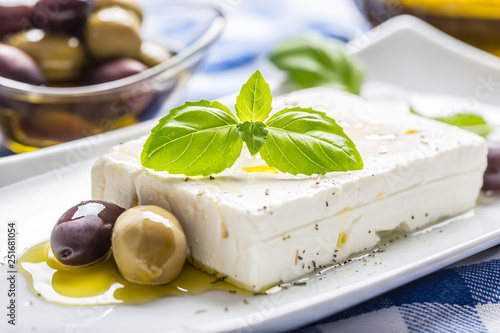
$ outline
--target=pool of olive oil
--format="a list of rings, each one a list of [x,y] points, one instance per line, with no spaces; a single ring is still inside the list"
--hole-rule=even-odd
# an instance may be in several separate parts
[[[36,295],[49,302],[67,305],[90,305],[130,304],[148,302],[162,297],[198,294],[210,290],[219,290],[247,295],[251,293],[218,279],[214,276],[203,272],[190,264],[186,263],[179,277],[171,283],[156,286],[140,285],[128,282],[120,273],[111,254],[94,264],[82,267],[70,267],[60,264],[51,254],[49,241],[46,241],[31,248],[20,257],[18,262],[19,270],[27,278],[30,290]]]

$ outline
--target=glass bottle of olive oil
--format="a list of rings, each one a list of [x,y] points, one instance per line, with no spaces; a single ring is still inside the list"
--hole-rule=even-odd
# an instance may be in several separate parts
[[[465,42],[484,50],[500,56],[500,0],[358,0],[365,15],[371,23],[375,26],[394,16],[402,14],[410,14],[420,18],[443,31]]]

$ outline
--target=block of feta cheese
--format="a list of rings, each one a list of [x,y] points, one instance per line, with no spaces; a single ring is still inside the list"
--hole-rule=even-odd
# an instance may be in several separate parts
[[[252,157],[245,148],[234,166],[220,174],[209,177],[187,177],[143,168],[140,162],[140,155],[145,137],[116,146],[97,160],[92,170],[92,194],[94,199],[108,200],[126,208],[137,205],[152,204],[161,206],[172,212],[181,222],[187,236],[190,258],[203,269],[227,277],[227,281],[254,291],[261,291],[280,282],[292,280],[325,265],[335,264],[354,254],[372,249],[378,244],[381,234],[396,230],[410,232],[445,217],[459,214],[474,207],[482,182],[487,159],[487,149],[483,138],[454,127],[410,114],[407,110],[380,105],[349,94],[326,88],[313,88],[278,97],[273,102],[274,110],[295,106],[308,107],[325,112],[339,123],[356,145],[364,161],[365,168],[359,171],[330,173],[311,177],[286,174],[269,167],[258,156]]]

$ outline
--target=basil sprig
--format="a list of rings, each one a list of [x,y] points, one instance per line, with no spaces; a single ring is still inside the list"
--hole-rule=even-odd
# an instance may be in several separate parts
[[[203,100],[196,102],[188,102],[171,110],[169,114],[161,119],[158,125],[154,127],[145,143],[141,156],[142,166],[159,171],[167,171],[172,174],[183,174],[187,176],[206,176],[219,173],[232,166],[241,153],[244,141],[252,155],[259,153],[269,166],[294,175],[301,174],[309,175],[337,171],[359,170],[363,168],[363,161],[354,144],[335,121],[324,113],[307,108],[296,107],[279,111],[270,117],[272,97],[270,90],[261,73],[257,70],[242,87],[235,106],[237,117],[226,107],[220,103]]]
[[[316,33],[312,33],[304,35],[292,37],[282,42],[272,53],[269,57],[270,61],[279,68],[285,71],[296,85],[300,88],[306,88],[320,86],[328,86],[340,89],[355,94],[359,95],[363,81],[363,70],[361,65],[356,58],[348,54],[343,43],[332,38],[329,38]]]

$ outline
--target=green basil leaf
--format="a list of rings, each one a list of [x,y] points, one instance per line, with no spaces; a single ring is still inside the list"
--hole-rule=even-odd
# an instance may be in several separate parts
[[[169,114],[161,119],[158,125],[154,127],[144,146],[141,156],[142,165],[157,171],[167,171],[173,174],[183,174],[187,176],[205,176],[219,173],[234,164],[241,152],[243,142],[237,132],[238,121],[228,108],[217,102],[202,100],[198,102],[187,102],[183,105],[172,109]]]
[[[343,43],[334,39],[323,36],[319,34],[310,34],[290,38],[281,43],[270,56],[271,62],[281,69],[287,72],[296,84],[301,88],[306,88],[318,86],[329,86],[341,89],[348,92],[359,95],[363,79],[363,74],[362,67],[357,59],[347,53]]]
[[[358,170],[363,168],[363,161],[354,144],[339,125],[332,118],[328,117],[325,113],[298,107],[290,109],[285,109],[275,114],[266,122],[268,133],[263,147],[260,152],[262,158],[266,161],[268,165],[274,167],[283,172],[287,172],[294,175],[301,174],[309,175],[334,171],[341,171]]]
[[[427,118],[431,119],[452,125],[457,126],[463,129],[474,133],[481,136],[486,137],[494,130],[486,121],[483,117],[477,114],[469,113],[458,113],[450,116],[442,117],[427,117],[414,110],[411,106],[410,108],[411,113]]]
[[[272,109],[271,105],[272,99],[269,86],[262,75],[260,71],[256,71],[242,87],[240,93],[237,97],[237,101],[235,107],[239,119],[243,122],[248,121],[252,122],[263,121],[267,118]]]
[[[237,126],[237,131],[240,136],[246,144],[252,156],[258,153],[262,147],[267,136],[267,132],[266,125],[261,122],[251,122],[247,121]]]
[[[463,129],[474,133],[484,137],[488,136],[493,130],[491,126],[486,122],[482,116],[476,114],[464,113],[460,113],[452,116],[446,117],[436,117],[432,119],[449,124],[457,126]]]

